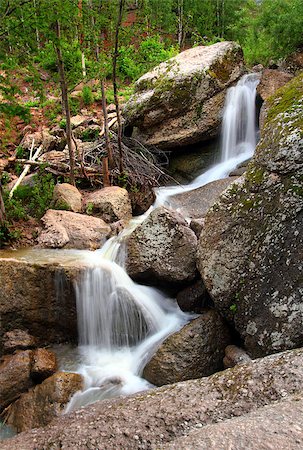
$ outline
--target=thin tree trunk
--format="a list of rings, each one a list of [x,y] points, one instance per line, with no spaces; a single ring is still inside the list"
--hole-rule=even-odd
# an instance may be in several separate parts
[[[109,137],[108,115],[107,113],[106,100],[104,84],[104,80],[102,78],[101,82],[102,102],[102,107],[104,119],[104,132],[106,149],[107,153],[107,157],[104,157],[102,161],[103,173],[103,182],[104,186],[110,186],[110,184],[109,163],[111,168],[113,167],[113,159],[111,145]]]
[[[79,16],[80,27],[79,40],[81,51],[81,58],[82,74],[84,79],[86,76],[86,68],[85,55],[83,49],[84,38],[83,29],[82,19],[83,13],[83,4],[82,0],[79,0],[78,2]]]
[[[181,50],[183,43],[183,4],[183,0],[178,0],[178,41],[179,47]]]
[[[62,54],[60,46],[60,25],[58,19],[56,22],[56,28],[57,42],[55,46],[56,50],[57,57],[58,67],[60,78],[61,90],[62,98],[62,102],[64,106],[66,119],[66,136],[69,154],[70,168],[70,180],[71,184],[75,185],[75,177],[74,173],[75,169],[75,158],[73,145],[72,138],[72,133],[70,112],[67,85],[65,76],[64,65]]]
[[[123,12],[125,4],[125,0],[120,0],[119,5],[119,13],[116,27],[115,38],[115,45],[113,59],[113,81],[114,99],[116,108],[118,128],[118,139],[119,161],[119,168],[120,176],[123,172],[123,164],[122,141],[122,129],[121,116],[118,97],[117,86],[116,71],[117,73],[117,62],[119,46],[119,33],[121,25]]]
[[[0,182],[0,226],[3,226],[5,223],[6,218],[5,207],[3,199],[3,193],[1,181]]]

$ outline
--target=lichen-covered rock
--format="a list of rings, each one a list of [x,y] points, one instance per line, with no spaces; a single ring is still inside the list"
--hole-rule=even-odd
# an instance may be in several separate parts
[[[266,405],[273,405],[280,401],[302,394],[303,372],[303,349],[273,355],[217,373],[209,377],[187,381],[151,390],[128,397],[101,401],[54,420],[51,424],[42,430],[38,429],[31,430],[9,440],[2,442],[1,450],[30,450],[48,448],[55,450],[64,448],[78,450],[85,448],[124,449],[161,448],[179,438],[187,436],[199,427],[221,423],[236,416],[244,416]],[[283,428],[279,428],[283,436]]]
[[[138,138],[148,145],[155,145],[161,148],[174,148],[209,139],[217,134],[220,124],[226,88],[243,74],[243,57],[241,48],[234,42],[221,42],[210,46],[204,47],[200,46],[185,51],[158,66],[150,72],[144,75],[136,82],[135,93],[126,104],[123,111],[123,115],[129,125],[137,127],[136,132]]]
[[[7,417],[7,423],[15,428],[19,432],[33,428],[46,426],[56,417],[61,415],[66,405],[74,393],[83,388],[83,381],[81,375],[74,373],[58,372],[32,389],[27,393],[22,394],[20,398],[10,407]]]
[[[132,215],[131,203],[126,189],[115,186],[111,186],[93,192],[87,195],[85,199],[85,206],[87,211],[102,218],[105,222],[110,223],[122,220],[127,221],[131,219]]]
[[[180,331],[173,334],[164,341],[144,369],[143,376],[150,382],[157,386],[208,376],[223,368],[223,362],[224,350],[227,344],[230,343],[230,336],[227,326],[217,312],[213,310],[209,310],[183,327]]]
[[[25,327],[30,334],[34,336],[36,345],[38,340],[39,345],[76,339],[77,333],[76,302],[73,284],[73,280],[78,276],[79,268],[75,267],[65,267],[57,263],[51,262],[40,263],[35,260],[31,263],[23,260],[3,257],[0,261],[0,284],[1,288],[0,303],[0,315],[1,319],[0,336],[0,345],[4,333],[14,330],[19,327]]]
[[[268,100],[267,118],[262,133],[262,138],[257,147],[255,156],[244,176],[224,193],[206,216],[199,244],[198,266],[207,288],[213,299],[216,307],[232,322],[244,340],[246,349],[255,357],[303,345],[303,305],[302,301],[303,291],[302,280],[303,272],[302,259],[303,237],[303,101],[303,74],[282,88]]]
[[[37,346],[37,339],[33,336],[29,334],[27,330],[14,329],[3,334],[3,347],[4,353],[12,353],[17,350],[23,350],[32,348]]]
[[[82,208],[82,196],[78,189],[74,186],[70,184],[66,183],[58,184],[54,187],[53,197],[53,206],[57,209],[63,209],[75,212],[81,212]]]
[[[33,385],[33,381],[31,378],[32,352],[31,350],[27,350],[23,351],[18,351],[13,355],[8,355],[3,357],[0,366],[0,412],[17,398],[18,398],[21,393],[26,391]]]
[[[196,274],[196,253],[197,239],[194,233],[188,226],[182,216],[164,207],[161,207],[154,210],[141,225],[138,226],[126,240],[127,257],[126,258],[126,270],[131,277],[139,281],[145,281],[152,284],[165,283],[174,283],[179,284],[193,280]]]
[[[110,226],[106,224],[103,220],[99,218],[67,211],[53,210],[49,209],[42,218],[43,226],[44,227],[38,238],[38,246],[44,248],[62,248],[85,249],[94,250],[100,248],[104,243],[110,234]]]
[[[252,450],[261,449],[265,450],[278,449],[301,450],[303,445],[303,417],[302,413],[303,403],[303,398],[302,394],[298,394],[275,404],[263,407],[243,416],[232,418],[216,424],[212,424],[202,427],[202,424],[197,424],[197,429],[191,432],[188,436],[179,438],[171,443],[165,445],[160,449],[167,450],[187,450],[191,449],[208,450],[228,449],[239,450],[248,449]]]

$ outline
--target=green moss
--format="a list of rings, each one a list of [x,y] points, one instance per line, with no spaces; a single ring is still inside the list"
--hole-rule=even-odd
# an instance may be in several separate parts
[[[276,93],[267,100],[269,107],[267,115],[267,120],[272,121],[279,113],[291,112],[302,105],[303,89],[303,74],[301,74],[295,78],[284,86],[276,91]],[[301,123],[303,126],[303,120],[301,114]]]
[[[264,181],[265,175],[265,170],[261,167],[258,168],[254,167],[252,168],[246,172],[246,181],[255,185],[259,185]]]

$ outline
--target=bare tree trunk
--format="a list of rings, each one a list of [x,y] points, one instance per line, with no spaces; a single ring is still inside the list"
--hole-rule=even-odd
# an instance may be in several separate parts
[[[183,40],[184,35],[184,31],[183,14],[183,0],[178,0],[178,44],[180,49],[181,49],[183,44],[184,38]]]
[[[60,46],[60,25],[58,19],[56,22],[56,28],[57,42],[55,46],[56,51],[57,55],[58,68],[60,77],[61,90],[62,98],[62,102],[64,106],[66,119],[66,136],[69,154],[70,168],[70,180],[71,184],[75,185],[75,177],[74,173],[75,169],[75,159],[73,143],[72,138],[72,133],[70,113],[67,85],[65,76],[64,65],[62,54]]]
[[[82,21],[83,9],[83,5],[82,0],[79,0],[78,3],[79,14],[80,28],[80,35],[79,40],[81,51],[81,58],[82,74],[84,79],[86,76],[86,68],[85,55],[83,49],[84,37],[83,30],[83,26],[81,22]]]
[[[0,180],[0,226],[3,226],[5,223],[6,217],[4,201],[3,202],[2,185]]]
[[[104,84],[104,80],[102,78],[101,82],[102,102],[102,107],[104,119],[104,132],[106,149],[107,153],[107,157],[104,157],[102,161],[103,171],[103,182],[104,186],[110,186],[110,178],[109,169],[108,165],[110,164],[111,169],[113,166],[113,158],[110,140],[109,138],[109,134],[108,117],[106,105],[106,100]]]
[[[119,13],[116,27],[115,38],[115,45],[113,59],[113,81],[114,97],[116,109],[117,116],[118,130],[118,138],[119,160],[119,168],[120,176],[123,172],[123,164],[122,141],[122,129],[121,116],[118,97],[116,73],[117,69],[117,63],[119,44],[119,33],[121,25],[123,12],[125,4],[125,0],[119,0]]]

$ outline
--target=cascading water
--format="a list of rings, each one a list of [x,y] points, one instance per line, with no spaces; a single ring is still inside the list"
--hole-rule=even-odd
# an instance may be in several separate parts
[[[223,118],[221,138],[220,159],[218,163],[192,181],[191,183],[185,186],[181,186],[163,187],[156,190],[157,197],[155,206],[166,205],[170,205],[170,197],[175,195],[193,190],[213,181],[227,177],[231,171],[235,169],[239,164],[252,157],[255,149],[257,136],[257,129],[255,121],[256,113],[255,105],[256,97],[256,87],[259,82],[259,74],[252,73],[244,76],[240,79],[236,86],[229,88],[225,103]]]
[[[128,276],[120,264],[124,260],[120,245],[124,236],[130,233],[150,212],[130,222],[130,226],[117,237],[108,241],[102,249],[93,253],[86,253],[88,267],[76,287],[80,349],[83,363],[79,369],[85,380],[85,387],[83,392],[75,394],[68,406],[67,411],[90,403],[99,399],[137,392],[146,389],[151,385],[140,377],[146,363],[162,340],[167,336],[181,327],[191,317],[180,311],[175,302],[156,289],[136,284]],[[251,74],[243,77],[234,88],[229,89],[224,112],[220,162],[186,186],[158,188],[155,208],[161,204],[169,204],[169,196],[194,189],[215,180],[226,177],[240,163],[252,156],[256,142],[255,109],[255,95],[258,76]]]

